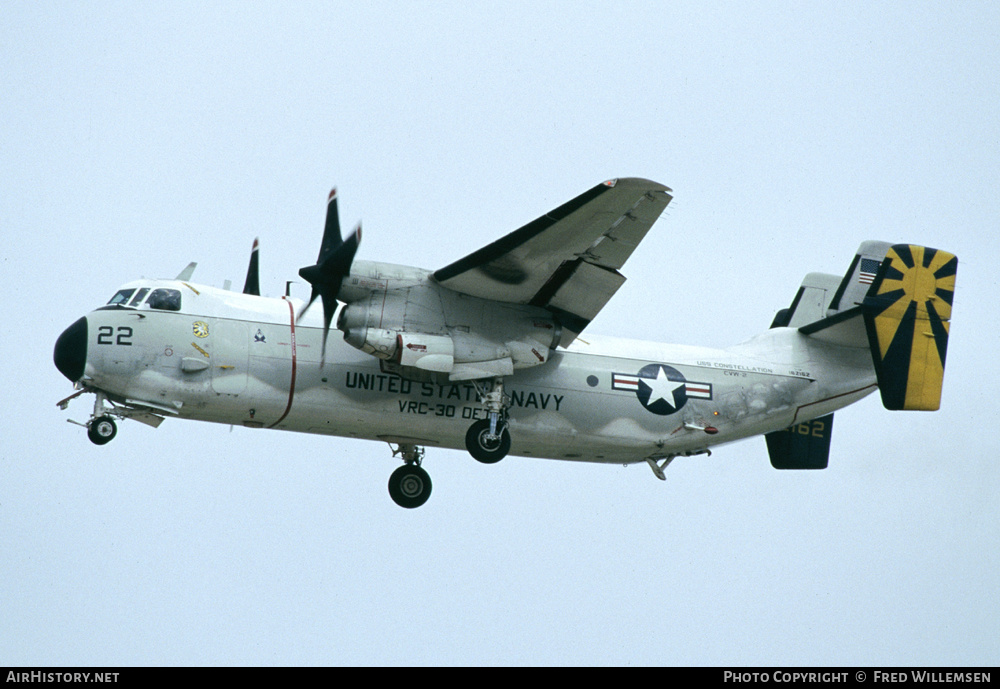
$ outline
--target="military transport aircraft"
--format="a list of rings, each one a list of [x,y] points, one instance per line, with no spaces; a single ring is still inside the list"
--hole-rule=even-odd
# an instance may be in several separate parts
[[[647,462],[659,480],[674,457],[707,454],[716,445],[764,433],[772,465],[780,469],[819,469],[827,467],[834,412],[879,389],[887,409],[934,410],[939,407],[957,266],[955,255],[921,246],[864,241],[844,276],[808,274],[789,307],[777,313],[770,329],[744,343],[722,350],[579,335],[626,280],[619,270],[672,199],[670,188],[641,178],[609,180],[483,248],[436,271],[353,259],[361,239],[360,225],[344,240],[340,233],[336,191],[329,195],[324,236],[316,263],[298,271],[313,286],[310,300],[260,297],[256,240],[243,293],[192,283],[193,263],[172,280],[140,280],[122,285],[108,303],[73,323],[55,342],[54,364],[78,389],[59,406],[86,392],[96,397],[87,427],[90,440],[101,446],[116,437],[116,419],[132,419],[157,427],[166,417],[385,441],[404,464],[391,475],[388,492],[396,503],[409,509],[424,504],[431,491],[431,479],[421,466],[426,446],[464,448],[481,463],[495,463],[507,455],[609,463]],[[334,323],[344,339],[327,339]],[[319,298],[323,314],[309,308]]]

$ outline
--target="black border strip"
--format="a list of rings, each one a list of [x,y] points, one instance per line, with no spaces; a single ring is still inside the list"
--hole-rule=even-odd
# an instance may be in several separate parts
[[[805,335],[811,335],[818,332],[864,314],[862,306],[856,306],[847,310],[800,327],[798,331]]]
[[[839,310],[839,304],[850,282],[861,259],[861,254],[856,254],[834,297],[831,301],[828,310]]]
[[[566,217],[613,188],[605,183],[601,183],[566,203],[509,234],[463,258],[433,273],[434,280],[442,282],[503,256],[546,230]]]

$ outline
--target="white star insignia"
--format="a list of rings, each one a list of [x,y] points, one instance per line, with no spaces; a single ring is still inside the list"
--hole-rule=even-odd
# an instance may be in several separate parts
[[[661,365],[655,379],[640,378],[641,382],[650,389],[650,395],[646,403],[647,407],[652,405],[661,400],[665,401],[671,408],[676,409],[674,401],[674,393],[677,389],[685,387],[684,381],[670,381]]]

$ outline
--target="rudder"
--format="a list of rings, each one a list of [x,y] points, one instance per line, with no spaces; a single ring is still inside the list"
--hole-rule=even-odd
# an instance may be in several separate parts
[[[899,244],[889,248],[863,301],[864,318],[883,405],[889,410],[939,410],[958,261],[954,254],[922,246]]]
[[[794,425],[786,429],[765,434],[765,438],[771,464],[775,469],[788,470],[816,470],[825,469],[828,465],[834,414],[831,413],[823,417]]]

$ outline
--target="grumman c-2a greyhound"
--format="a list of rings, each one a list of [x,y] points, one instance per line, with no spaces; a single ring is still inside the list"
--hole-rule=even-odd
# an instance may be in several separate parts
[[[312,287],[310,299],[260,297],[256,241],[243,293],[192,283],[193,263],[173,280],[140,280],[123,285],[108,303],[70,325],[55,344],[55,366],[76,385],[77,392],[59,403],[62,408],[82,393],[95,393],[94,409],[85,426],[93,443],[107,444],[117,432],[115,419],[134,419],[156,427],[167,417],[386,441],[404,463],[390,476],[389,492],[396,503],[409,509],[424,504],[432,489],[422,464],[425,446],[464,448],[479,462],[494,463],[508,455],[609,463],[647,462],[658,479],[675,457],[707,454],[716,445],[764,433],[772,466],[781,469],[819,469],[827,467],[834,412],[879,389],[886,409],[934,410],[939,408],[957,265],[954,254],[914,245],[864,241],[843,277],[818,273],[807,275],[789,307],[777,313],[770,329],[744,343],[722,350],[579,335],[626,280],[619,270],[672,199],[670,188],[645,179],[624,178],[605,182],[506,236],[437,271],[354,259],[361,237],[360,225],[344,240],[340,234],[336,192],[329,196],[324,237],[316,263],[299,271]],[[344,337],[326,341],[332,323]],[[323,314],[309,308],[319,298]]]

